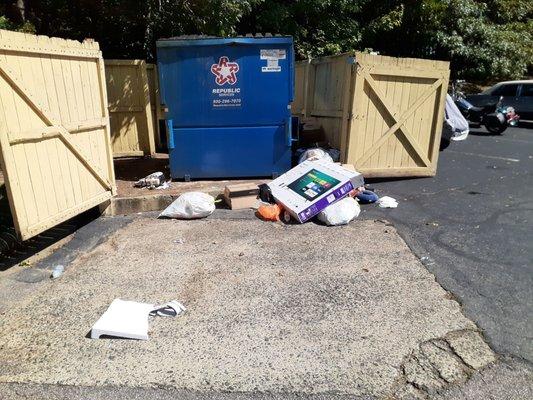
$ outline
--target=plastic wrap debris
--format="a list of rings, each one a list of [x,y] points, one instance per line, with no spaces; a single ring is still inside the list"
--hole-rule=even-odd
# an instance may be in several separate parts
[[[339,162],[340,158],[340,150],[332,148],[330,149],[328,149],[327,152],[330,156],[332,158],[333,162]]]
[[[52,269],[51,279],[56,279],[60,277],[64,272],[64,266],[62,265],[57,265]]]
[[[324,161],[333,163],[333,160],[329,153],[324,150],[320,148],[313,148],[305,151],[303,153],[299,158],[298,163],[299,164],[303,163],[305,161],[315,161],[322,160]]]
[[[394,198],[387,196],[382,196],[377,202],[378,206],[382,208],[397,208],[398,204],[398,203]]]
[[[215,200],[211,195],[200,192],[189,192],[181,195],[162,212],[159,217],[175,218],[182,219],[192,219],[208,217],[215,209]]]
[[[161,172],[155,172],[139,180],[134,183],[134,187],[140,187],[138,188],[146,187],[150,189],[158,188],[166,183],[164,174]]]
[[[163,184],[157,187],[154,188],[157,190],[164,190],[169,188],[170,187],[170,183],[168,182],[164,182]]]
[[[264,204],[265,205],[260,205],[256,213],[257,216],[262,219],[266,221],[278,221],[280,220],[280,216],[283,210],[282,207],[277,204],[272,205],[268,205]]]
[[[328,226],[332,226],[343,225],[347,224],[355,218],[359,216],[360,212],[360,207],[357,201],[351,197],[346,197],[329,206],[318,214],[317,218]]]
[[[458,108],[453,99],[448,93],[446,97],[445,110],[445,129],[450,129],[452,132],[451,140],[457,141],[464,140],[468,137],[469,131],[469,124]]]
[[[180,314],[186,311],[185,306],[181,303],[175,300],[173,300],[165,304],[157,306],[151,311],[149,315],[152,316],[171,317],[175,317]]]

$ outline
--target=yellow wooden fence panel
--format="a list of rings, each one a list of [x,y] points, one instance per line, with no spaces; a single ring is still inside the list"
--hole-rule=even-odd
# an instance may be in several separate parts
[[[1,166],[5,176],[5,182],[15,228],[21,239],[27,239],[109,199],[115,192],[114,170],[110,144],[108,111],[103,62],[98,44],[92,41],[81,42],[0,30],[0,134]]]
[[[105,60],[106,78],[111,127],[111,134],[114,157],[151,155],[155,153],[155,140],[153,115],[146,62],[142,60]]]
[[[295,102],[304,105],[299,108],[302,116],[315,118],[322,126],[331,145],[340,149],[342,162],[352,164],[367,177],[430,176],[436,173],[439,145],[444,113],[444,105],[449,76],[449,63],[440,61],[389,57],[359,53],[348,53],[335,56],[297,63],[297,67],[307,73],[297,75],[296,87],[307,85],[307,91],[297,91]]]
[[[165,146],[163,142],[162,144],[159,124],[159,120],[165,118],[162,114],[160,99],[159,77],[158,74],[157,65],[148,63],[146,65],[147,71],[149,92],[150,96],[150,102],[152,114],[153,129],[155,140],[155,146],[157,151],[161,151],[165,150]]]

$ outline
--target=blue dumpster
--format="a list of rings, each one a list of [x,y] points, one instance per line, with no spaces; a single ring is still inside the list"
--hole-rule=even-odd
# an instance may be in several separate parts
[[[171,176],[177,179],[276,176],[291,168],[291,115],[290,104],[293,99],[294,58],[292,37],[256,37],[229,38],[193,38],[183,37],[157,40],[157,53],[162,103],[167,107],[168,142]]]

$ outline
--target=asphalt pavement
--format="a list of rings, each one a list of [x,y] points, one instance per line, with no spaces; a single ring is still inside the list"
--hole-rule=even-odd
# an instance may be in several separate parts
[[[473,129],[466,141],[454,142],[439,155],[438,174],[433,178],[395,180],[370,182],[380,195],[389,195],[399,200],[399,208],[383,210],[373,206],[364,207],[363,218],[383,218],[393,222],[402,237],[435,276],[438,282],[455,296],[462,305],[465,314],[477,323],[494,350],[501,354],[521,358],[531,362],[533,358],[532,334],[533,330],[533,232],[531,225],[533,210],[533,123],[524,127],[507,129],[503,135],[490,135],[483,129]]]

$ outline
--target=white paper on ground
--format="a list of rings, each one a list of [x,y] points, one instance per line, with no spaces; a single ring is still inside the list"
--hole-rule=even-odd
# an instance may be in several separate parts
[[[377,202],[377,204],[382,208],[397,208],[398,204],[398,203],[394,198],[387,196],[382,196]]]
[[[154,305],[146,303],[140,303],[132,301],[126,301],[119,299],[115,299],[106,311],[93,326],[91,332],[91,338],[96,339],[103,335],[125,338],[144,340],[148,340],[148,317],[150,312],[154,309]]]

